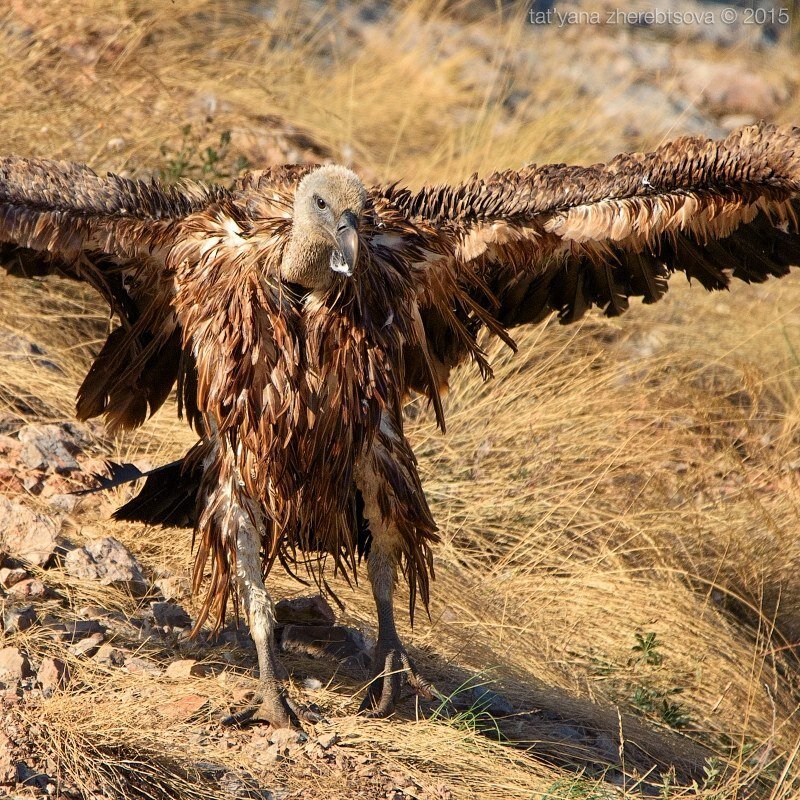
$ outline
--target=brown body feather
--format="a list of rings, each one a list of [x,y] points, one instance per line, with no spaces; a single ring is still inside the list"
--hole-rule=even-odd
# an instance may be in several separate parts
[[[359,224],[360,256],[353,278],[342,278],[324,291],[303,291],[281,280],[281,265],[291,233],[295,189],[309,167],[274,168],[244,177],[229,190],[185,183],[174,188],[96,175],[83,166],[9,158],[0,160],[0,237],[9,270],[30,273],[60,272],[93,285],[121,321],[98,355],[79,393],[78,416],[105,415],[112,427],[133,428],[158,409],[177,380],[183,407],[202,439],[184,465],[198,476],[196,586],[210,564],[212,579],[204,613],[221,621],[236,565],[236,531],[245,524],[261,530],[263,565],[306,563],[323,586],[325,557],[310,562],[303,551],[320,548],[343,571],[355,569],[357,547],[356,476],[373,486],[381,514],[398,530],[405,574],[427,604],[436,529],[422,491],[412,451],[403,434],[402,405],[412,390],[429,397],[441,427],[445,422],[440,397],[452,368],[471,357],[486,376],[491,370],[477,342],[485,327],[514,345],[505,330],[555,314],[570,323],[594,305],[613,316],[625,312],[630,296],[654,303],[666,292],[669,274],[680,269],[709,289],[726,288],[732,276],[750,282],[783,275],[800,260],[797,215],[800,187],[800,130],[754,125],[717,143],[697,138],[672,141],[651,154],[622,155],[605,165],[527,167],[455,186],[427,188],[415,193],[395,186],[373,189]]]

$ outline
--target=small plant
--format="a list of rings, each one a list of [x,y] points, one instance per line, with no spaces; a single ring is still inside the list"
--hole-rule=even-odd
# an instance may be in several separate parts
[[[719,759],[715,757],[711,757],[706,759],[703,769],[704,775],[701,788],[705,790],[714,788],[717,784],[722,773],[722,765]]]
[[[592,675],[606,680],[610,685],[610,697],[617,702],[625,701],[639,712],[675,730],[683,730],[691,726],[691,717],[685,706],[673,698],[683,692],[683,688],[674,686],[664,686],[663,680],[658,679],[665,661],[664,645],[655,632],[635,632],[635,641],[631,648],[632,656],[623,664],[617,664],[595,653],[577,654],[585,660]]]
[[[582,777],[562,778],[554,782],[541,794],[533,795],[538,800],[609,800],[617,796],[614,791]]]
[[[670,800],[676,785],[676,778],[674,765],[666,772],[660,775],[662,782],[659,788],[659,797],[663,800]]]
[[[429,719],[433,721],[441,720],[458,729],[490,737],[498,741],[505,741],[497,720],[489,709],[492,703],[492,692],[481,690],[494,681],[484,680],[479,675],[468,679],[447,696],[439,695],[440,703],[431,713]],[[469,698],[469,704],[466,708],[456,709],[456,700],[465,695]]]
[[[663,656],[659,650],[662,643],[658,641],[656,632],[649,632],[644,635],[638,632],[635,634],[636,644],[632,647],[632,651],[639,654],[636,658],[636,662],[654,666],[660,666],[663,660]]]
[[[217,180],[230,178],[238,174],[249,166],[247,159],[239,154],[229,166],[230,156],[231,132],[227,130],[222,131],[215,146],[201,146],[203,136],[193,131],[191,123],[181,127],[182,140],[176,151],[172,151],[167,144],[161,144],[160,151],[166,165],[159,170],[160,176],[165,182],[174,183],[184,178]]]
[[[663,723],[674,729],[682,729],[688,727],[690,718],[684,707],[679,703],[668,700],[671,695],[679,694],[683,691],[679,686],[666,689],[661,689],[648,685],[638,686],[629,698],[632,705],[644,713],[658,716]]]
[[[696,793],[703,792],[705,797],[709,800],[714,800],[722,796],[714,791],[719,787],[723,774],[723,764],[717,757],[711,757],[706,759],[703,769],[703,778],[701,782],[693,781],[692,788]]]

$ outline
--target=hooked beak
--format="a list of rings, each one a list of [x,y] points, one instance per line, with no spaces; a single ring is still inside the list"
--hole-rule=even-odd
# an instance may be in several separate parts
[[[351,211],[345,211],[340,218],[337,227],[335,237],[336,246],[341,258],[337,265],[332,265],[332,270],[351,276],[357,262],[359,245],[357,226],[358,222],[356,217]]]

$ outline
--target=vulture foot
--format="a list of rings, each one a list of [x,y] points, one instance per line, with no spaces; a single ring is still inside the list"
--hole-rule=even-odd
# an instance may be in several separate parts
[[[373,658],[372,671],[372,679],[358,713],[370,718],[384,718],[392,713],[399,698],[405,680],[416,694],[428,700],[434,699],[438,695],[432,684],[419,673],[402,643],[396,638],[384,643],[378,641]]]
[[[263,695],[256,695],[246,707],[223,718],[221,723],[225,726],[236,727],[242,727],[252,724],[268,724],[275,728],[299,728],[302,721],[313,725],[322,720],[322,716],[312,710],[289,699],[281,692],[267,692]]]

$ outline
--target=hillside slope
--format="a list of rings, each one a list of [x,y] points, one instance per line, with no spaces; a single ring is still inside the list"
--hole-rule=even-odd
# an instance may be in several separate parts
[[[223,730],[217,719],[254,687],[254,650],[232,616],[220,637],[189,638],[176,604],[192,616],[198,607],[187,591],[192,559],[190,532],[112,522],[109,515],[130,493],[72,497],[108,459],[155,465],[182,455],[194,439],[171,403],[135,434],[113,440],[96,424],[70,426],[76,390],[109,322],[93,294],[67,282],[0,278],[0,517],[6,550],[0,568],[4,631],[0,662],[0,788],[26,796],[190,798],[608,798],[620,796],[793,799],[800,790],[797,644],[800,639],[800,276],[712,296],[676,278],[666,299],[654,307],[635,306],[619,321],[594,316],[573,327],[546,324],[518,333],[518,356],[489,341],[496,377],[485,385],[470,369],[458,373],[446,406],[449,433],[441,437],[424,407],[409,408],[409,425],[431,506],[442,530],[430,618],[400,625],[418,663],[450,701],[419,705],[410,697],[393,720],[378,722],[353,717],[367,676],[358,662],[375,631],[369,587],[333,583],[345,606],[335,613],[355,657],[345,660],[326,654],[297,625],[283,629],[293,691],[327,716],[306,744],[274,737],[265,729]],[[537,161],[594,161],[687,132],[716,135],[755,118],[800,122],[800,55],[745,35],[729,44],[620,26],[532,27],[525,6],[474,3],[402,4],[229,3],[92,0],[77,12],[51,0],[36,5],[14,0],[0,15],[0,133],[3,151],[84,161],[99,171],[226,181],[243,169],[277,161],[334,160],[352,164],[368,180],[398,179],[416,185]],[[67,553],[108,537],[120,542],[114,582]],[[28,533],[55,551],[33,565],[14,562]],[[314,593],[277,571],[269,580],[277,598]]]

